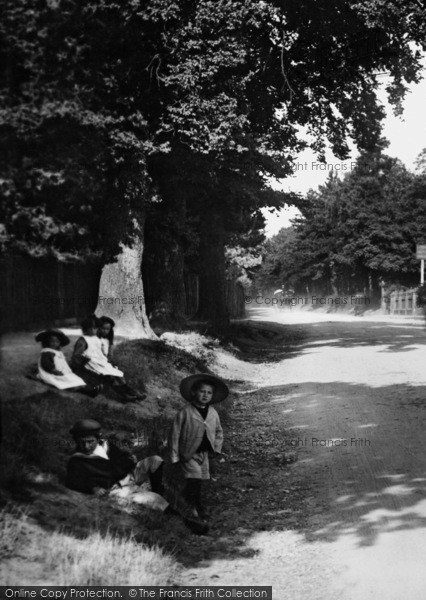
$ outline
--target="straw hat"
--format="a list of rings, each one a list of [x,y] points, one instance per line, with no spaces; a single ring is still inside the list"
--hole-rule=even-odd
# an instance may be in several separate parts
[[[48,329],[39,333],[35,336],[35,340],[42,343],[44,345],[51,336],[55,336],[59,339],[61,347],[68,345],[70,342],[70,340],[62,331],[54,329]]]
[[[221,402],[226,399],[229,393],[228,386],[219,378],[213,375],[200,373],[200,374],[191,375],[182,380],[180,384],[180,393],[185,400],[192,402],[194,398],[192,392],[194,385],[200,382],[204,382],[210,384],[214,387],[214,393],[213,398],[210,404],[213,404]]]

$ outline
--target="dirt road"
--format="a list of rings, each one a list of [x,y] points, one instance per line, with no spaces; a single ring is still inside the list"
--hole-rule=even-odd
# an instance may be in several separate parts
[[[272,585],[276,600],[368,599],[389,600],[420,600],[426,597],[426,371],[425,364],[426,334],[422,323],[377,321],[350,317],[301,317],[296,313],[263,309],[251,312],[253,320],[269,320],[271,329],[299,330],[301,341],[288,348],[284,357],[276,362],[251,365],[250,376],[254,391],[241,395],[241,414],[237,413],[230,425],[231,447],[234,430],[240,457],[228,466],[228,480],[231,484],[233,469],[240,487],[244,470],[254,467],[249,456],[245,462],[241,455],[246,440],[241,433],[249,418],[261,437],[245,447],[257,450],[257,471],[248,473],[249,485],[240,503],[236,529],[226,532],[221,517],[217,517],[217,527],[223,530],[216,543],[223,545],[222,552],[207,553],[204,562],[182,574],[185,584]],[[241,516],[249,515],[248,525],[241,526]],[[277,464],[284,450],[286,464]],[[229,501],[238,491],[231,486]],[[293,451],[297,452],[297,461],[291,464]]]

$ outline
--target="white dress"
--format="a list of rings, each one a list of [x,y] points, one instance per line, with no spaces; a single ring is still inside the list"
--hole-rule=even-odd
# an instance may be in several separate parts
[[[106,338],[100,338],[101,344],[101,349],[103,353],[107,358],[108,360],[108,355],[110,344],[109,340]]]
[[[38,378],[45,383],[62,390],[76,387],[85,386],[86,384],[83,379],[74,373],[73,372],[68,364],[62,351],[49,348],[43,348],[41,351],[42,354],[48,352],[54,354],[54,363],[55,369],[63,373],[63,375],[55,375],[44,370],[41,365],[41,356],[38,363]]]
[[[124,377],[124,373],[120,370],[114,367],[108,360],[103,351],[103,347],[102,340],[96,336],[82,336],[86,342],[87,348],[82,356],[90,359],[85,365],[86,369],[100,375],[108,375],[120,377]]]

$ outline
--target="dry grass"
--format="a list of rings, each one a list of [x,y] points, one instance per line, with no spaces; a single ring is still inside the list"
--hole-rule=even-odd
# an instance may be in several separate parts
[[[23,575],[26,570],[30,573],[33,582],[62,586],[79,585],[136,585],[142,583],[146,585],[170,585],[176,581],[178,570],[176,561],[156,546],[148,547],[137,542],[129,536],[121,537],[109,533],[103,534],[94,532],[84,539],[75,538],[60,531],[47,532],[27,519],[25,512],[7,508],[0,513],[0,530],[1,534],[0,553],[3,563],[1,579],[9,585],[22,585]]]
[[[157,547],[148,547],[137,543],[131,538],[120,538],[107,533],[104,537],[98,533],[94,533],[82,541],[57,532],[50,535],[49,543],[45,557],[47,564],[51,564],[56,569],[55,583],[60,586],[79,585],[136,585],[142,583],[149,586],[164,585],[170,585],[175,580],[177,573],[176,563],[173,558],[165,554]]]
[[[0,511],[0,559],[6,559],[16,555],[24,534],[25,525],[27,520],[27,515],[25,511],[8,506]]]

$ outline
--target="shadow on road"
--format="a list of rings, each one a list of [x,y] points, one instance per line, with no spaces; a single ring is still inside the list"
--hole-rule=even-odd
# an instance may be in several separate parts
[[[332,348],[372,347],[383,346],[378,352],[410,352],[416,349],[419,345],[426,346],[426,337],[424,329],[419,325],[405,326],[391,323],[367,322],[352,322],[347,324],[347,330],[345,330],[345,323],[327,322],[304,324],[286,324],[263,321],[256,321],[244,326],[245,330],[245,336],[234,334],[234,345],[243,352],[241,357],[252,362],[274,362],[299,356],[304,353],[319,349],[325,345]],[[336,338],[336,325],[339,325],[345,335]],[[263,345],[259,344],[259,338],[268,334],[269,339]],[[250,336],[247,331],[257,332]]]

